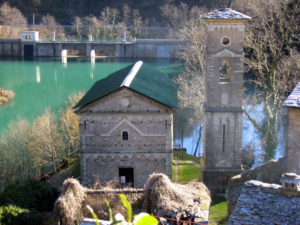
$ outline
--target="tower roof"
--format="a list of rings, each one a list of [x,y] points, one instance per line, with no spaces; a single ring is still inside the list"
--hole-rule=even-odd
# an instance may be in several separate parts
[[[285,101],[283,105],[285,107],[291,107],[300,108],[300,82],[299,82],[293,91],[288,97]]]
[[[170,79],[167,75],[161,72],[149,65],[140,61],[139,61],[134,64],[128,66],[109,75],[105,78],[98,81],[94,84],[84,96],[74,107],[74,109],[84,106],[109,94],[123,87],[126,87],[159,102],[172,108],[178,109],[177,90],[177,84]]]
[[[201,16],[201,18],[206,19],[251,19],[251,17],[236,11],[229,8],[221,8],[211,12],[210,12]]]

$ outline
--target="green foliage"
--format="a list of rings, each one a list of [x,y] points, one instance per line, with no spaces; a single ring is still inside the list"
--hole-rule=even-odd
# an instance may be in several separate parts
[[[80,161],[78,160],[73,166],[72,170],[70,174],[70,177],[78,178],[80,175]]]
[[[0,207],[0,224],[21,224],[25,221],[26,223],[24,214],[28,214],[29,212],[29,210],[28,209],[24,209],[11,205],[7,206],[4,206]]]
[[[155,217],[148,215],[142,215],[137,221],[135,224],[136,225],[157,225],[158,223],[157,219]]]
[[[9,206],[1,206],[0,209],[0,224],[3,225],[38,225],[42,224],[43,219],[44,219],[42,214],[35,211],[31,211],[27,209],[20,208],[16,206],[12,205],[7,205]]]
[[[156,225],[158,224],[158,220],[154,217],[146,213],[140,213],[134,217],[132,224],[137,225]],[[124,206],[126,207],[128,216],[128,223],[131,223],[132,219],[132,209],[130,204],[127,199],[125,195],[121,194],[120,193],[120,197]],[[124,224],[125,221],[116,221],[116,219],[114,218],[112,218],[112,211],[107,200],[104,201],[106,202],[109,212],[110,220],[112,223],[112,225],[120,224]],[[98,218],[96,214],[94,212],[92,208],[88,205],[87,206],[87,207],[92,214],[93,217],[96,221],[96,225],[99,225]]]
[[[56,198],[58,197],[58,190],[52,186],[48,183],[44,182],[40,182],[35,180],[31,180],[23,183],[11,184],[5,187],[3,191],[0,194],[0,206],[4,206],[13,205],[17,206],[21,208],[30,209],[34,209],[38,211],[51,211]]]
[[[211,206],[209,210],[209,224],[223,224],[225,225],[227,223],[228,215],[228,208],[226,199],[223,197],[219,197],[219,196],[217,197],[213,197]]]
[[[112,211],[109,205],[109,203],[106,199],[105,201],[106,203],[108,208],[109,214],[110,222],[113,222],[112,215]],[[97,214],[93,215],[94,218],[98,216],[95,215]]]
[[[127,200],[125,195],[124,194],[120,194],[120,197],[124,206],[126,207],[127,211],[127,217],[128,215],[127,221],[130,222],[131,222],[132,218],[132,209],[130,204]]]

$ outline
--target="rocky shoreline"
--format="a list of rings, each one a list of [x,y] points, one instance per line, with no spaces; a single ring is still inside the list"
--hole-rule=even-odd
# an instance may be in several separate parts
[[[4,104],[10,101],[14,96],[15,95],[13,91],[7,91],[1,88],[0,89],[0,105]]]

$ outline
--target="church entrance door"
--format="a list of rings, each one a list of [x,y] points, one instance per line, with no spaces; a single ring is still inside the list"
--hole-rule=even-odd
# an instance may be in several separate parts
[[[119,168],[119,177],[122,184],[131,185],[131,187],[134,187],[134,169],[132,168]]]
[[[227,186],[228,186],[228,176],[224,175],[220,175],[222,176],[218,176],[218,183],[217,187],[218,191],[218,194],[225,194]]]

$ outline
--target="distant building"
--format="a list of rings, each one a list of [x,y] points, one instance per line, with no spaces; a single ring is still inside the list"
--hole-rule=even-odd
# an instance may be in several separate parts
[[[300,81],[293,91],[286,100],[283,105],[285,107],[288,109],[287,116],[288,114],[287,121],[287,128],[286,151],[286,167],[287,165],[286,171],[298,174],[300,174]]]
[[[242,172],[241,164],[242,152],[242,144],[243,112],[242,108],[243,98],[243,86],[244,62],[243,47],[245,24],[251,17],[228,8],[222,8],[213,12],[205,14],[201,17],[206,21],[208,30],[207,43],[207,63],[206,67],[205,108],[204,148],[204,157],[205,165],[203,171],[203,180],[205,184],[210,190],[213,195],[220,194],[224,194],[231,177]]]
[[[75,107],[80,121],[80,134],[81,148],[80,152],[81,172],[81,177],[83,185],[91,185],[98,179],[101,181],[108,181],[116,178],[125,183],[131,183],[134,188],[142,188],[149,176],[154,172],[164,173],[171,178],[172,174],[173,130],[173,114],[178,105],[177,96],[177,85],[165,74],[140,61],[116,72],[101,80],[97,81]]]
[[[21,41],[24,42],[32,42],[39,41],[39,31],[22,31],[21,34]]]

